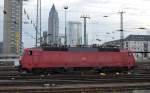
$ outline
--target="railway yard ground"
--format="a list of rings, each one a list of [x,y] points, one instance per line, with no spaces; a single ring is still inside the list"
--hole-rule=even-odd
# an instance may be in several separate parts
[[[128,91],[128,92],[125,93],[134,93],[129,91],[138,90],[140,91],[145,90],[150,90],[150,63],[148,62],[141,63],[143,62],[139,63],[138,63],[136,68],[131,72],[133,73],[123,74],[104,74],[100,73],[94,74],[80,74],[76,75],[68,74],[67,75],[61,74],[52,74],[44,75],[26,74],[22,74],[19,72],[17,67],[13,66],[8,66],[0,65],[0,93],[104,93],[110,93],[112,90],[112,93],[124,93],[118,91]],[[142,92],[136,92],[139,93],[144,93]],[[150,93],[148,92],[143,92],[146,93]]]

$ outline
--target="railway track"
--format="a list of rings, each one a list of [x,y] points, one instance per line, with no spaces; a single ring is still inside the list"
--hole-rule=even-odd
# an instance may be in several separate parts
[[[0,71],[18,71],[18,68],[14,66],[0,66]]]
[[[137,67],[132,71],[136,73],[128,74],[117,74],[119,75],[113,74],[103,75],[97,74],[87,75],[89,74],[75,75],[63,75],[59,74],[53,75],[45,75],[21,74],[19,73],[17,68],[16,67],[4,66],[0,66],[0,93],[94,93],[98,91],[103,91],[122,90],[142,89],[150,89],[150,63],[145,63],[141,64],[141,63],[137,65]]]
[[[102,77],[98,78],[97,76],[86,76],[78,77],[80,76],[74,77],[73,76],[69,78],[65,76],[61,76],[44,77],[40,78],[37,76],[36,76],[29,78],[28,79],[26,75],[26,79],[24,78],[18,79],[14,78],[10,80],[0,80],[0,93],[18,93],[16,92],[23,93],[80,93],[84,92],[91,93],[96,93],[96,91],[106,91],[111,90],[109,91],[118,90],[123,90],[146,89],[150,89],[150,84],[147,82],[150,82],[150,80],[149,76],[141,77],[142,76],[137,76],[133,77],[129,76],[117,78],[118,77],[109,78],[111,77]],[[105,83],[105,87],[100,85],[104,85]],[[117,86],[112,86],[112,85],[116,85]],[[68,87],[68,86],[72,86],[73,87]],[[53,78],[56,77],[58,78]],[[134,85],[129,85],[132,84]],[[18,77],[20,77],[19,75]],[[121,86],[123,87],[120,87]]]
[[[22,74],[19,73],[17,68],[15,67],[0,66],[0,80],[5,80],[9,79],[7,80],[14,79],[23,79],[21,80],[26,79],[54,79],[52,78],[60,79],[58,78],[65,79],[73,79],[71,80],[78,79],[86,79],[84,78],[93,79],[91,78],[97,79],[118,78],[122,77],[127,78],[136,78],[143,77],[150,78],[150,63],[143,63],[141,66],[141,63],[140,63],[137,68],[134,69],[134,72],[136,72],[130,75],[125,74],[115,75],[116,74],[110,75],[111,74],[103,76],[98,74],[94,75],[96,74],[92,75],[41,75],[25,74],[26,75]],[[146,69],[145,67],[146,65]]]
[[[29,86],[23,87],[25,86],[21,87],[23,86],[15,87],[0,87],[0,92],[3,93],[18,93],[16,92],[21,93],[96,93],[98,91],[107,91],[122,90],[132,90],[136,88],[141,89],[150,89],[149,84],[150,86],[150,83],[134,83],[130,84],[126,83],[110,83],[108,84],[89,84],[91,85],[87,84],[73,84],[65,85],[53,86],[49,87],[45,86],[47,87],[40,86],[42,87],[36,86]]]
[[[98,84],[102,83],[100,84],[107,83],[115,83],[119,82],[124,83],[129,82],[129,83],[133,82],[131,83],[138,82],[142,82],[140,83],[147,81],[145,82],[150,82],[150,79],[148,78],[143,78],[139,77],[141,78],[111,78],[107,79],[109,78],[105,79],[107,78],[99,79],[92,79],[86,78],[82,79],[84,78],[80,79],[82,78],[78,79],[80,78],[76,79],[34,79],[18,80],[0,80],[0,86],[26,86],[24,85],[30,86],[28,85],[32,86],[36,86],[35,85],[41,86],[45,84],[47,84],[54,85],[52,84],[58,85],[73,84]]]
[[[35,75],[31,76],[19,76],[21,75],[15,76],[0,76],[0,80],[28,80],[29,78],[29,80],[44,79],[54,79],[69,80],[75,80],[90,79],[108,79],[112,78],[110,79],[125,78],[134,78],[132,79],[137,78],[150,78],[150,75],[139,74],[137,75],[114,75],[116,76],[108,75],[104,76],[98,75],[50,75],[46,76],[42,75],[38,75],[34,76]]]

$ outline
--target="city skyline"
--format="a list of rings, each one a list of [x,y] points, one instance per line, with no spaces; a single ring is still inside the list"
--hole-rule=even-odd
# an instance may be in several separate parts
[[[61,2],[58,0],[49,1],[45,0],[42,0],[42,31],[46,31],[48,26],[47,22],[48,14],[49,10],[53,4],[55,4],[59,14],[60,24],[59,26],[60,34],[64,34],[64,11],[63,7],[64,5],[68,5],[68,9],[67,16],[68,21],[78,21],[83,22],[83,20],[79,17],[83,14],[88,14],[91,18],[88,22],[87,27],[87,31],[89,35],[89,40],[90,44],[94,42],[94,43],[98,43],[99,42],[95,40],[98,38],[103,40],[101,41],[104,42],[112,39],[112,36],[115,40],[120,38],[118,30],[120,29],[120,17],[118,13],[121,9],[125,11],[124,18],[124,22],[125,36],[129,35],[130,34],[147,34],[147,32],[143,30],[144,31],[135,28],[142,27],[142,26],[148,28],[150,23],[148,19],[150,14],[149,11],[149,6],[150,2],[147,0],[128,0],[124,1],[120,0],[87,0],[85,3],[85,0],[62,0]],[[25,47],[30,47],[36,45],[34,44],[35,40],[29,35],[36,36],[35,35],[35,31],[32,25],[30,24],[24,24],[23,27],[23,40],[25,44]],[[35,20],[36,10],[36,0],[31,0],[27,2],[24,2],[24,7],[27,11],[30,17],[33,21]],[[26,21],[25,15],[23,21]],[[116,32],[113,36],[112,32]],[[3,7],[2,3],[1,2],[1,7]],[[1,21],[2,19],[2,15],[0,19]],[[106,15],[107,17],[102,17]],[[107,34],[105,33],[110,33],[112,34]],[[27,42],[29,40],[32,42]],[[27,34],[25,33],[29,33],[30,35]],[[3,13],[0,14],[3,15]],[[83,32],[83,27],[82,30]],[[110,38],[105,38],[108,37]],[[2,42],[2,37],[1,40]]]

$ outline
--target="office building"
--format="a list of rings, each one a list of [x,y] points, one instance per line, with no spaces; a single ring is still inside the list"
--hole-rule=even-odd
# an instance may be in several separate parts
[[[4,0],[4,24],[3,39],[3,50],[5,51],[2,51],[6,54],[20,54],[20,53],[22,50],[22,9],[23,1],[21,0]]]
[[[81,22],[69,21],[68,24],[67,38],[67,45],[75,46],[78,45],[82,45],[82,37],[81,26]]]
[[[53,5],[49,14],[48,25],[48,44],[52,44],[51,45],[55,44],[59,44],[59,23],[58,12],[56,10],[55,6]]]

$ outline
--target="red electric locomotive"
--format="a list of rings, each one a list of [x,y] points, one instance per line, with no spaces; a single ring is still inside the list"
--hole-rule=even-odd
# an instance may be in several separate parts
[[[42,48],[33,48],[25,49],[24,52],[23,56],[21,58],[20,63],[21,69],[29,71],[37,70],[38,69],[43,70],[47,70],[51,71],[63,69],[67,70],[68,69],[75,69],[73,70],[82,69],[93,69],[100,70],[107,69],[111,70],[115,69],[124,70],[124,69],[128,70],[134,67],[135,65],[135,61],[134,57],[132,53],[128,51],[120,51],[120,50],[115,48],[111,49],[110,48],[94,47],[46,47]]]

